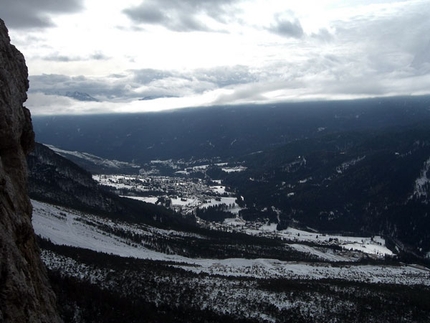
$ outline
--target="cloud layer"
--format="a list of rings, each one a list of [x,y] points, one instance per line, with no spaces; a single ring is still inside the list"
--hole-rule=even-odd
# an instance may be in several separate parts
[[[34,113],[94,113],[112,111],[148,111],[198,105],[277,102],[281,101],[345,99],[380,96],[430,94],[430,19],[430,7],[426,0],[399,1],[343,1],[325,0],[284,3],[274,0],[182,0],[124,0],[120,2],[104,2],[100,0],[76,0],[63,2],[47,0],[0,1],[1,13],[11,31],[12,40],[26,56],[30,72],[30,88],[28,105]],[[64,96],[69,92],[81,92],[96,98],[99,102],[83,102]]]

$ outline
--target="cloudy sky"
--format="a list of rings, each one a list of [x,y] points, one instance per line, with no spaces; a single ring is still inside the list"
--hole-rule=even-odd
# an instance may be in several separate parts
[[[125,0],[117,1],[95,0],[0,0],[0,17],[6,22],[12,41],[26,57],[30,75],[29,99],[26,104],[34,114],[48,114],[152,111],[182,107],[250,103],[273,103],[287,101],[345,99],[382,96],[430,94],[430,0],[391,1],[377,0],[312,0],[290,1],[268,0]]]

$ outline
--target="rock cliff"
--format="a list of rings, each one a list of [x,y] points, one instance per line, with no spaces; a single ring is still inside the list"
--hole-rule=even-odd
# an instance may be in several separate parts
[[[27,186],[26,155],[34,144],[34,134],[31,121],[30,112],[23,105],[27,98],[26,92],[29,86],[27,69],[23,55],[11,44],[7,29],[4,23],[0,18],[0,322],[61,322],[60,318],[56,311],[55,296],[50,288],[45,269],[40,259],[31,222],[32,207],[27,194]]]

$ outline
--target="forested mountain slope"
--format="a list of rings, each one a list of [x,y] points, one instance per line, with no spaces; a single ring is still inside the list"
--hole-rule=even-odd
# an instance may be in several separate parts
[[[430,218],[429,214],[430,184],[430,128],[427,123],[421,123],[413,126],[369,132],[345,132],[297,141],[278,148],[243,158],[248,170],[234,174],[225,174],[225,182],[238,190],[238,194],[244,195],[246,205],[252,209],[259,210],[273,206],[283,211],[281,217],[280,226],[297,221],[303,225],[326,231],[341,231],[364,232],[389,236],[400,242],[400,246],[409,245],[418,253],[430,251]]]
[[[385,98],[345,101],[321,102],[288,103],[273,105],[223,106],[219,107],[183,109],[154,113],[69,116],[34,116],[33,121],[38,142],[50,144],[62,149],[89,153],[105,158],[140,163],[156,159],[198,159],[216,157],[226,158],[244,155],[301,139],[315,137],[329,133],[348,131],[365,131],[406,125],[430,119],[430,97],[407,97]]]
[[[57,154],[47,147],[41,144],[36,144],[35,148],[28,157],[29,179],[29,194],[31,198],[84,211],[95,213],[106,217],[115,218],[137,222],[156,223],[164,220],[167,225],[174,225],[179,223],[180,217],[176,216],[170,211],[164,208],[138,201],[122,198],[98,186],[97,182],[93,180],[92,175],[88,172],[69,160]]]

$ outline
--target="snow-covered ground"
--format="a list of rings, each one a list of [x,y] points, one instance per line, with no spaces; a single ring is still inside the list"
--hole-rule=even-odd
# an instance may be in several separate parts
[[[331,244],[333,243],[340,246],[344,249],[351,250],[358,250],[364,253],[383,256],[386,255],[393,255],[392,251],[385,246],[385,241],[381,236],[369,237],[356,237],[337,235],[328,235],[305,231],[292,228],[288,228],[279,232],[279,235],[284,238],[292,239],[301,242],[305,241],[314,242],[321,244]]]
[[[237,172],[241,172],[246,170],[247,168],[248,167],[240,166],[236,166],[234,167],[223,167],[222,170],[223,171],[227,173]]]
[[[409,198],[415,197],[413,196],[418,197],[427,196],[427,191],[425,188],[429,183],[430,181],[429,176],[430,176],[429,172],[430,166],[430,157],[424,164],[422,171],[421,169],[420,177],[417,178],[415,182],[415,186],[413,195]]]
[[[222,260],[216,259],[197,259],[189,258],[178,255],[169,255],[146,248],[141,244],[131,243],[127,240],[101,230],[102,225],[113,227],[117,226],[126,231],[135,232],[141,235],[150,235],[154,234],[183,237],[190,234],[169,230],[156,229],[152,227],[117,223],[91,215],[43,203],[33,200],[33,224],[36,234],[53,242],[54,244],[72,246],[115,255],[145,259],[172,261],[174,266],[198,273],[202,272],[213,275],[267,278],[312,279],[331,278],[378,283],[407,284],[417,284],[430,285],[430,270],[412,265],[391,266],[361,265],[354,263],[355,259],[349,259],[350,263],[346,265],[337,265],[327,261],[349,261],[346,255],[330,254],[302,244],[298,241],[285,247],[304,252],[313,253],[326,261],[313,263],[280,261],[275,259],[243,259],[239,258]],[[344,237],[339,236],[338,239],[342,239],[350,244],[362,243],[360,238]],[[284,231],[285,235],[295,235],[299,232],[302,239],[306,239],[305,231],[297,231],[293,229]],[[308,239],[318,239],[311,237],[309,232]],[[377,242],[383,242],[378,237]]]
[[[238,231],[242,231],[248,234],[253,235],[275,237],[295,243],[290,246],[300,251],[321,255],[321,253],[308,246],[299,243],[308,242],[320,245],[332,245],[341,246],[343,249],[357,251],[382,258],[386,255],[392,256],[394,253],[385,246],[385,239],[379,236],[369,237],[357,237],[338,235],[329,235],[316,232],[300,230],[291,227],[280,231],[276,229],[277,225],[273,223],[260,225],[254,224],[255,228],[250,228],[247,223],[242,219],[237,217],[225,219],[224,225],[229,226]],[[341,259],[337,256],[328,258],[326,254],[323,259],[334,261],[345,261],[345,258]]]

